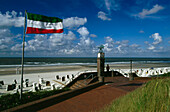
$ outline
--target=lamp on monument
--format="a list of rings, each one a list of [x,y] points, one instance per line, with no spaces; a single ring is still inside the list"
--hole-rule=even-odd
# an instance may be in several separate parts
[[[104,46],[102,44],[99,48],[98,46],[99,50],[98,55],[98,58],[104,58],[104,53],[102,49],[104,49]]]

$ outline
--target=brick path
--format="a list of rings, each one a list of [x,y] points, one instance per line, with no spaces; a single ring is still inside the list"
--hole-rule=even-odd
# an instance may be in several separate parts
[[[105,78],[105,82],[111,82],[96,88],[92,90],[79,95],[64,101],[53,105],[44,109],[38,111],[41,112],[86,112],[98,110],[102,109],[105,106],[109,104],[115,99],[132,91],[139,87],[148,80],[136,80],[129,82],[127,78],[123,77],[108,77],[110,78]],[[114,83],[111,83],[112,82]]]

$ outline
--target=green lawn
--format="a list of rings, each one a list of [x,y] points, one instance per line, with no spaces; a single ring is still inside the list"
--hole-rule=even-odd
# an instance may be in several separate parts
[[[170,112],[170,78],[167,78],[163,79],[158,79],[152,80],[145,84],[143,87],[139,88],[132,92],[124,96],[113,101],[112,104],[109,105],[102,110],[100,111],[103,112]],[[170,73],[166,74],[164,75],[169,77]]]

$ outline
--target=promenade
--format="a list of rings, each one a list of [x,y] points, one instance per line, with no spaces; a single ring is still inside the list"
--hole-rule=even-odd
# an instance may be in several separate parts
[[[119,77],[106,77],[105,80],[106,84],[89,91],[74,97],[61,102],[39,110],[39,112],[77,112],[83,112],[98,111],[100,110],[109,104],[114,100],[117,98],[122,96],[136,89],[141,86],[149,80],[143,78],[141,79],[139,78],[133,81],[128,81],[130,80],[126,78],[121,76],[117,76]]]

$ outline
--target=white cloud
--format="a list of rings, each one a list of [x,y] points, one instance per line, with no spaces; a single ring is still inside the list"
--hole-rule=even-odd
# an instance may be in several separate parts
[[[162,42],[162,36],[159,35],[159,33],[154,33],[156,34],[151,34],[153,35],[149,37],[154,39],[154,42],[151,44],[156,45]]]
[[[105,13],[101,11],[99,12],[98,13],[98,18],[102,19],[104,21],[106,20],[110,21],[112,19],[106,16],[109,16]]]
[[[89,32],[86,27],[82,27],[77,30],[77,31],[80,35],[84,36],[88,36],[89,34]]]
[[[150,43],[147,41],[144,43],[148,45],[148,49],[147,47],[148,50],[157,51],[159,49],[160,52],[161,49],[160,48],[164,49],[163,48],[159,46],[161,44],[162,40],[162,36],[159,35],[159,33],[155,33],[153,34],[148,38],[152,38],[155,40],[151,43]]]
[[[95,52],[94,47],[94,40],[93,42],[90,38],[88,29],[86,27],[82,27],[77,30],[77,31],[80,35],[80,42],[77,44],[76,49],[78,49],[79,52],[84,53],[90,53],[88,54],[93,53],[94,50]]]
[[[0,50],[3,50],[8,48],[8,46],[6,45],[0,45]]]
[[[13,46],[12,46],[11,50],[14,51],[22,51],[22,44],[17,44]]]
[[[106,44],[107,43],[113,43],[113,39],[109,36],[105,37]]]
[[[91,35],[89,36],[94,38],[98,36],[94,34],[89,34]]]
[[[14,50],[14,47],[13,46],[17,45],[19,39],[21,39],[21,34],[12,34],[10,30],[11,27],[23,27],[24,23],[24,17],[22,17],[21,11],[18,17],[17,14],[18,13],[14,11],[10,12],[8,11],[4,14],[3,15],[0,11],[0,50],[1,50],[0,54],[4,54],[3,55],[8,52],[8,53],[11,52],[11,49]]]
[[[118,49],[119,53],[123,53],[123,54],[128,52],[129,44],[128,46],[129,41],[128,40],[124,40],[121,42],[120,43],[118,46],[119,47],[115,47]]]
[[[129,47],[136,48],[141,47],[137,44],[133,44]]]
[[[62,55],[75,53],[76,49],[73,48],[76,46],[73,42],[76,38],[75,34],[72,32],[70,31],[66,34],[53,34],[49,36],[47,35],[39,35],[41,34],[35,35],[34,39],[32,39],[26,42],[25,45],[25,50],[27,54],[27,55],[31,53],[33,53],[32,55],[50,56],[59,55],[59,54]],[[17,44],[12,47],[11,49],[12,51],[16,51],[20,52],[22,49],[22,42],[21,44]]]
[[[104,51],[108,52],[112,51],[113,48],[108,46],[110,45],[107,43],[105,43],[104,46]]]
[[[105,38],[104,51],[108,52],[112,52],[110,51],[114,50],[114,44],[115,44],[113,40],[110,36],[108,36],[106,37]]]
[[[55,48],[58,46],[64,45],[65,46],[70,46],[73,44],[71,42],[75,40],[76,38],[75,34],[71,31],[69,31],[68,34],[54,34],[50,36],[49,41],[51,45]]]
[[[149,45],[148,49],[150,50],[154,50],[155,48],[155,46],[151,45]]]
[[[68,40],[72,41],[76,39],[76,35],[71,31],[69,31],[67,35],[65,35],[66,40]]]
[[[134,44],[130,45],[130,52],[135,53],[140,53],[144,51],[140,48],[141,46],[137,44]]]
[[[36,51],[49,50],[49,42],[47,36],[48,35],[35,35],[34,39],[30,40],[26,43],[25,50],[28,51]]]
[[[129,44],[129,40],[124,40],[116,42],[117,46],[116,49],[117,47],[116,51],[117,49],[117,53],[123,56],[126,54],[126,56],[130,56],[135,55],[133,56],[138,55],[140,56],[140,54],[144,51],[142,50],[140,45],[136,44],[135,43],[131,45]]]
[[[109,36],[105,37],[104,51],[108,53],[111,52],[116,54],[120,53],[118,54],[123,54],[128,52],[129,44],[128,46],[129,41],[128,40],[118,41],[114,42],[114,40]]]
[[[17,17],[17,12],[13,11],[11,12],[7,11],[9,12],[6,12],[6,14],[2,14],[0,11],[0,19],[1,23],[0,21],[0,27],[12,27],[10,26],[19,27],[23,27],[24,23],[24,17],[21,16],[21,14],[21,12],[19,17]]]
[[[137,44],[133,44],[131,45],[129,44],[129,40],[115,41],[110,36],[106,36],[108,37],[105,37],[105,44],[103,44],[104,46],[104,51],[105,53],[110,55],[111,56],[117,56],[115,55],[120,56],[129,56],[133,54],[134,55],[138,55],[138,54],[143,52],[141,48],[140,48],[141,46]]]
[[[2,50],[9,49],[9,48],[13,43],[12,39],[14,38],[14,35],[12,35],[9,29],[0,29],[0,50]]]
[[[85,24],[87,22],[87,18],[71,17],[69,18],[63,19],[63,23],[64,27],[69,29],[76,28],[80,26]]]
[[[142,12],[139,13],[134,16],[136,16],[143,19],[146,18],[157,18],[153,16],[150,16],[150,15],[158,13],[159,11],[164,9],[164,7],[163,6],[159,6],[157,3],[156,5],[154,5],[152,9],[148,10],[149,9],[143,9]]]
[[[28,40],[30,41],[25,42],[25,50],[26,52],[30,52],[37,51],[37,53],[38,53],[44,50],[45,51],[49,50],[49,46],[47,46],[51,43],[48,42],[47,35],[41,35],[37,34],[39,35],[35,35],[34,39]],[[16,51],[21,52],[22,50],[22,43],[14,45],[13,45],[11,49],[12,51]]]

